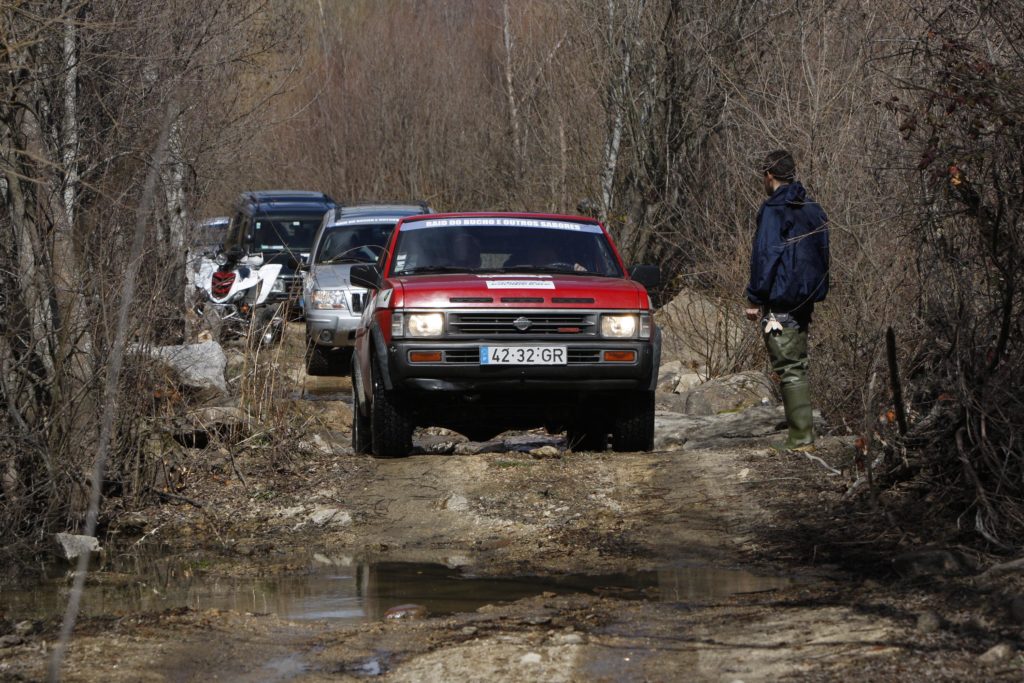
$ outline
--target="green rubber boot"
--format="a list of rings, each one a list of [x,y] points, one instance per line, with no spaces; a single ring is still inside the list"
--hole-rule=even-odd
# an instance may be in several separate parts
[[[787,450],[810,451],[814,450],[814,440],[812,408],[810,398],[810,387],[808,382],[802,381],[782,385],[783,403],[788,426],[788,439],[774,447],[778,450]]]

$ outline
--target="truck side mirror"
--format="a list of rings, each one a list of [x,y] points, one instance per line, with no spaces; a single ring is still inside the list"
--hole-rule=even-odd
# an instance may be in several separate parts
[[[660,284],[660,270],[657,265],[640,264],[630,267],[629,272],[630,278],[642,284],[646,289],[651,290],[657,288]]]
[[[350,272],[350,282],[355,286],[375,290],[380,288],[381,280],[381,274],[375,264],[356,264],[351,267]]]

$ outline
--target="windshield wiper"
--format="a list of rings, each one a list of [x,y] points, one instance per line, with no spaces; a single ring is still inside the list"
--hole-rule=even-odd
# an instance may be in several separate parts
[[[567,267],[538,266],[528,265],[523,265],[507,266],[499,268],[488,269],[488,272],[501,273],[516,273],[518,272],[525,273],[561,274],[580,275],[602,275],[602,273],[598,273],[585,270],[577,270],[573,268],[572,264],[566,264]]]
[[[339,256],[318,262],[321,264],[331,264],[354,263],[367,263],[369,262],[355,257],[347,256]]]
[[[399,276],[419,274],[436,273],[477,273],[482,271],[478,268],[473,268],[443,265],[434,265],[430,266],[424,266],[401,270],[394,273]]]

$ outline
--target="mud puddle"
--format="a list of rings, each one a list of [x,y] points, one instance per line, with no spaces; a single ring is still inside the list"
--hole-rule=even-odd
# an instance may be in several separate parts
[[[584,593],[618,598],[672,602],[698,602],[735,594],[775,590],[792,584],[792,578],[757,575],[743,570],[693,566],[607,575],[572,574],[553,576],[483,577],[437,564],[394,562],[366,564],[316,554],[287,563],[288,569],[246,578],[223,576],[208,571],[202,558],[123,556],[100,571],[91,571],[82,606],[83,613],[92,616],[149,613],[184,607],[199,611],[214,609],[257,614],[272,614],[286,620],[325,620],[353,623],[381,620],[391,608],[410,603],[423,606],[431,616],[473,611],[484,605],[507,603],[545,593],[561,595]],[[0,587],[0,600],[9,619],[45,618],[60,615],[66,606],[71,577],[70,571],[60,574],[51,569],[48,577],[34,586]]]

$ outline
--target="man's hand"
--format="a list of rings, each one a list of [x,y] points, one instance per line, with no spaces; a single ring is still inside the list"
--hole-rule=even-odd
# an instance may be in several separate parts
[[[753,321],[757,321],[761,315],[761,311],[758,307],[752,308],[749,307],[745,309],[745,314],[748,320]]]

